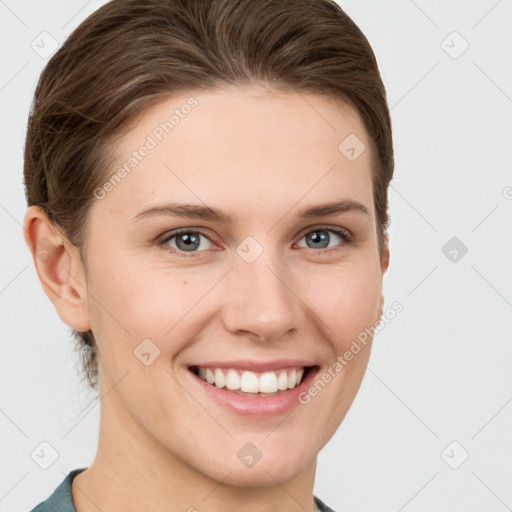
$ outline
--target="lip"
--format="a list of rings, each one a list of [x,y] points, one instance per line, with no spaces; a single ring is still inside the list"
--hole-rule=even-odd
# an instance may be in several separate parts
[[[189,369],[186,373],[190,376],[194,386],[198,387],[201,393],[205,393],[209,398],[227,410],[241,416],[260,417],[269,417],[278,416],[287,413],[302,402],[299,401],[299,395],[308,389],[320,369],[318,365],[313,365],[296,364],[299,362],[295,361],[288,366],[307,366],[307,372],[299,385],[292,389],[287,390],[273,396],[262,397],[257,395],[251,396],[240,395],[224,388],[217,388],[214,384],[210,384],[200,378]],[[259,363],[259,365],[251,363],[252,367],[247,369],[251,369],[255,366],[262,368],[276,368],[274,360],[271,367],[267,365]],[[228,364],[232,364],[237,367],[233,362]],[[239,360],[236,364],[240,364]]]
[[[226,369],[232,368],[252,371],[257,372],[273,371],[291,367],[311,367],[316,365],[313,362],[305,360],[289,359],[280,359],[266,362],[258,362],[247,360],[240,360],[228,362],[224,361],[212,361],[194,364],[189,366],[189,368],[200,366],[203,367],[216,367]]]

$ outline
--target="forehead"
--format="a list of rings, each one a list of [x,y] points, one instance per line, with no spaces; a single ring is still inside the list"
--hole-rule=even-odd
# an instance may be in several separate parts
[[[359,116],[349,105],[323,96],[287,91],[272,91],[255,88],[227,88],[174,95],[147,110],[132,123],[128,132],[117,142],[115,163],[107,172],[106,181],[117,173],[122,175],[110,188],[98,208],[109,207],[114,214],[124,216],[135,214],[149,204],[167,201],[200,202],[232,211],[238,217],[236,209],[247,209],[249,205],[267,210],[271,205],[281,205],[281,209],[295,205],[300,208],[317,200],[333,200],[343,197],[365,202],[371,211],[372,199],[370,142]]]

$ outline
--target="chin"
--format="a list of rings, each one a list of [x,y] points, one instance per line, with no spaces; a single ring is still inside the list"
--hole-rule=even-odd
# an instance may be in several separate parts
[[[278,483],[285,484],[291,481],[303,471],[307,469],[309,463],[314,462],[314,457],[308,461],[303,450],[299,451],[300,444],[295,444],[294,451],[287,451],[285,458],[280,454],[278,450],[274,451],[267,449],[266,452],[261,454],[261,458],[252,464],[245,465],[236,458],[234,464],[230,464],[228,459],[225,458],[221,467],[221,474],[217,474],[215,479],[236,487],[265,487],[274,486]],[[219,473],[219,466],[214,468],[215,473]],[[230,476],[223,480],[228,474]]]
[[[241,487],[245,488],[252,487],[271,487],[279,484],[283,485],[293,480],[304,469],[292,465],[285,471],[279,470],[271,463],[264,466],[258,467],[262,462],[261,460],[257,465],[251,468],[240,468],[233,470],[229,476],[224,480],[225,475],[220,477],[223,483],[236,487]]]

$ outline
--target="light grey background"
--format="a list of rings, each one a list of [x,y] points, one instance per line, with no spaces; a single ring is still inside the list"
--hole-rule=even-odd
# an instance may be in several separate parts
[[[389,192],[391,220],[391,265],[384,279],[386,308],[398,300],[405,309],[377,335],[366,376],[353,405],[339,429],[320,454],[315,493],[335,509],[354,512],[472,511],[500,512],[512,509],[512,326],[512,68],[512,0],[405,0],[369,1],[345,0],[338,2],[366,34],[376,54],[388,94],[394,129],[396,172]],[[27,116],[35,85],[45,62],[30,45],[45,30],[59,43],[88,15],[105,2],[57,1],[49,2],[2,0],[0,4],[0,103],[2,168],[0,194],[1,249],[0,253],[1,375],[0,419],[1,445],[0,511],[27,511],[48,496],[71,469],[88,466],[95,456],[100,407],[77,377],[77,359],[68,329],[58,317],[40,285],[21,231],[25,202],[22,184],[22,155]],[[46,440],[60,455],[48,469],[42,469],[30,456]],[[458,237],[457,259],[452,247],[441,250],[452,237]],[[469,249],[464,256],[460,250],[461,242]]]

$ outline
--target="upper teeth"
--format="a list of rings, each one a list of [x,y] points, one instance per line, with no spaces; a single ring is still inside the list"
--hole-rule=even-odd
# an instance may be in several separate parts
[[[209,368],[199,367],[198,370],[199,377],[211,384],[219,388],[225,387],[230,390],[240,390],[244,392],[255,393],[273,393],[279,390],[291,389],[300,383],[304,372],[304,368],[291,368],[274,371],[269,371],[261,373],[230,368],[226,370],[219,368]]]

